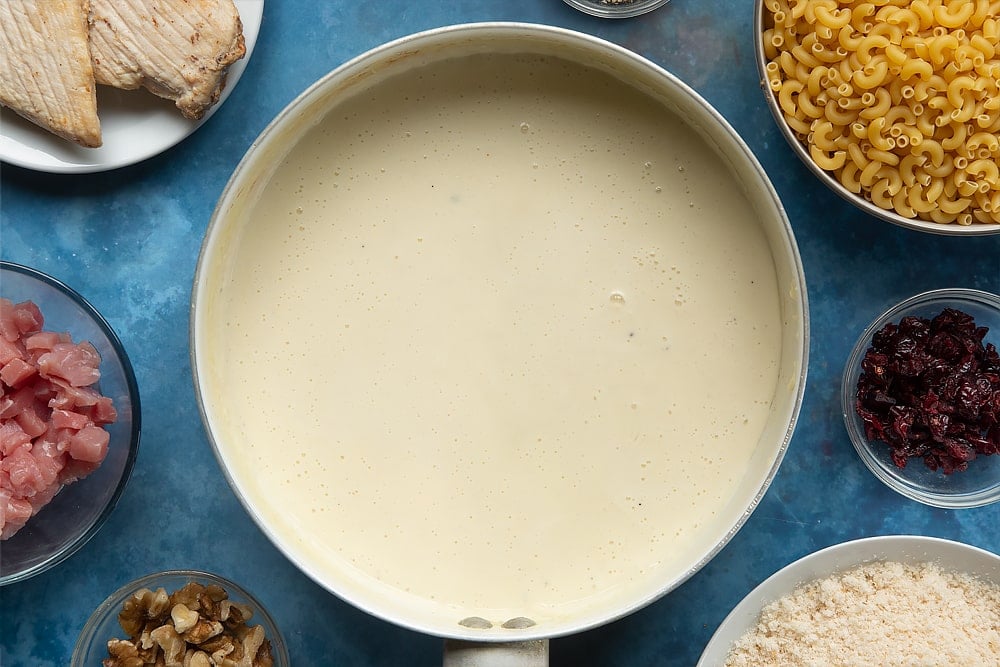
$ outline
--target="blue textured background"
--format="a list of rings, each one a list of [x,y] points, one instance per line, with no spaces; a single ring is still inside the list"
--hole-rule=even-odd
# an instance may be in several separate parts
[[[161,569],[196,568],[220,572],[246,585],[263,599],[284,631],[294,662],[300,665],[439,665],[441,641],[376,621],[325,592],[288,564],[251,522],[224,481],[204,435],[192,390],[187,337],[189,295],[197,253],[216,199],[249,144],[275,114],[318,77],[369,48],[419,30],[470,21],[511,20],[553,24],[595,34],[625,46],[666,67],[698,91],[726,117],[760,158],[787,208],[803,257],[812,310],[809,382],[798,428],[777,478],[749,522],[711,563],[677,590],[643,610],[605,627],[552,642],[552,665],[693,665],[716,627],[741,597],[774,571],[809,552],[848,539],[879,534],[914,533],[954,539],[1000,551],[1000,506],[964,511],[935,510],[894,495],[867,472],[854,453],[841,422],[837,394],[842,365],[859,330],[890,303],[926,289],[958,286],[1000,291],[1000,237],[952,238],[917,233],[866,217],[828,192],[795,158],[776,129],[759,90],[752,49],[752,1],[676,0],[650,15],[610,22],[580,14],[557,0],[465,0],[450,2],[267,0],[258,43],[244,75],[220,111],[195,134],[171,150],[138,165],[97,175],[47,175],[4,165],[0,187],[0,256],[53,274],[83,293],[108,319],[124,341],[136,369],[143,400],[143,438],[137,465],[121,502],[101,532],[67,562],[32,579],[0,589],[0,663],[5,667],[64,665],[87,615],[106,595],[130,579]]]

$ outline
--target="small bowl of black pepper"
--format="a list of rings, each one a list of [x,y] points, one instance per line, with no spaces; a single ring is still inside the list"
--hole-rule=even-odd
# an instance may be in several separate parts
[[[670,0],[563,0],[570,6],[585,13],[602,18],[616,19],[633,17],[648,13],[666,4]]]
[[[902,301],[876,318],[862,333],[847,362],[841,388],[843,415],[847,432],[861,460],[878,479],[903,496],[930,506],[953,509],[980,507],[1000,500],[1000,359],[996,346],[1000,341],[1000,296],[985,291],[957,288],[928,291]]]

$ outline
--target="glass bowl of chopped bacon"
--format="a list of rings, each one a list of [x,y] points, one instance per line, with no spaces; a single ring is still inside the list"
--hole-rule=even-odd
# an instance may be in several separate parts
[[[1000,339],[1000,295],[973,289],[938,289],[913,296],[887,310],[863,331],[846,364],[841,391],[844,422],[851,440],[862,461],[878,479],[902,495],[931,506],[956,509],[983,506],[1000,500],[1000,360],[996,346]]]
[[[34,269],[0,260],[0,484],[0,585],[21,581],[57,565],[81,548],[102,526],[119,499],[130,476],[138,450],[140,427],[140,403],[135,375],[123,345],[109,324],[85,298],[58,280]]]

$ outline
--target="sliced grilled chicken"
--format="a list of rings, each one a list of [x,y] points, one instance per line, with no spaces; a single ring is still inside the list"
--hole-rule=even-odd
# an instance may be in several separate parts
[[[32,122],[62,137],[88,147],[99,147],[102,142],[97,107],[95,81],[88,44],[88,0],[0,0],[0,103]]]
[[[198,120],[219,98],[224,86],[229,66],[244,56],[246,51],[240,17],[232,0],[90,0],[90,46],[97,83],[124,89],[143,87],[157,95],[172,100],[185,117]]]

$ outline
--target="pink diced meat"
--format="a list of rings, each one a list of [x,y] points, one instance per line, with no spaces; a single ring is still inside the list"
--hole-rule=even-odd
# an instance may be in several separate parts
[[[15,390],[5,387],[5,392],[4,401],[0,402],[0,419],[9,419],[14,418],[26,409],[34,405],[36,396],[35,387],[32,385],[26,385]]]
[[[39,309],[34,303],[27,301],[15,304],[10,299],[2,298],[0,302],[0,335],[7,340],[12,342],[21,339],[24,335],[40,331],[45,322]]]
[[[103,425],[113,423],[117,421],[117,411],[114,406],[113,402],[109,397],[101,396],[91,408],[90,417],[96,425]]]
[[[91,420],[86,416],[79,413],[66,410],[54,409],[51,416],[53,428],[62,429],[71,429],[78,431],[86,427]]]
[[[99,365],[100,361],[100,356],[90,343],[84,342],[79,344],[65,343],[57,343],[50,351],[43,354],[38,358],[39,373],[45,377],[54,379],[61,378],[74,387],[87,387],[96,383],[100,377]]]
[[[39,332],[27,337],[24,342],[27,352],[45,351],[49,351],[53,349],[57,343],[64,342],[71,342],[67,335],[48,331]]]
[[[68,334],[42,331],[44,320],[38,307],[30,301],[16,304],[7,299],[0,299],[0,539],[7,539],[23,527],[27,521],[55,496],[63,485],[85,477],[96,469],[107,455],[111,435],[102,427],[117,420],[117,412],[111,399],[100,394],[96,387],[100,374],[100,355],[89,342],[74,343]]]
[[[17,387],[32,377],[37,374],[37,367],[21,358],[15,358],[0,367],[0,380],[9,387]]]
[[[16,422],[26,434],[33,438],[40,436],[48,429],[48,422],[41,415],[47,413],[45,405],[36,400],[34,406],[27,406],[18,414],[13,418]]]
[[[6,420],[0,426],[0,453],[5,457],[10,454],[23,445],[29,444],[33,438],[29,434],[24,431],[17,421],[13,420]]]
[[[28,357],[26,350],[15,342],[9,341],[4,337],[0,335],[0,366],[3,366],[15,359],[24,359]]]
[[[18,531],[33,515],[33,508],[30,502],[20,497],[16,497],[8,490],[0,488],[0,539],[6,539]]]
[[[69,454],[72,458],[86,462],[97,463],[103,461],[107,452],[110,436],[108,431],[98,426],[89,425],[73,434],[70,438]]]
[[[9,477],[12,489],[17,496],[28,500],[45,486],[42,475],[35,458],[31,453],[31,444],[25,444],[14,449],[11,453],[6,455],[0,467]]]

